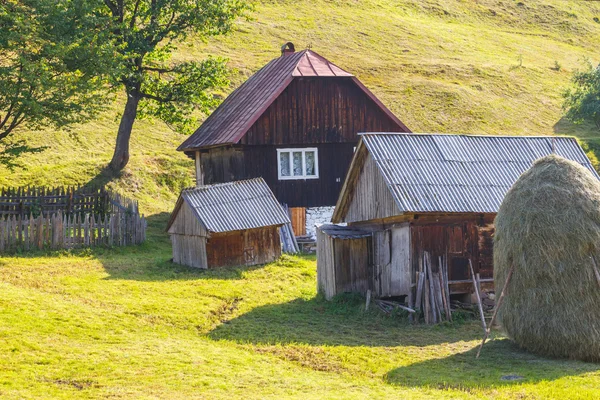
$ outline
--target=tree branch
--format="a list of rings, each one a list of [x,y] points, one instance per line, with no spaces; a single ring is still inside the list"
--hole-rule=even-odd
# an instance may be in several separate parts
[[[140,0],[136,0],[136,1],[131,19],[129,28],[132,29],[135,27],[139,5],[140,4]]]
[[[151,99],[157,101],[161,103],[167,103],[172,101],[172,96],[165,97],[165,98],[158,96],[157,96],[142,92],[140,92],[141,97]]]
[[[104,0],[105,5],[110,9],[112,14],[113,14],[113,17],[117,17],[118,15],[118,9],[117,5],[110,0]]]
[[[152,67],[141,67],[142,70],[147,71],[162,73],[170,73],[176,71],[173,69],[164,68]]]

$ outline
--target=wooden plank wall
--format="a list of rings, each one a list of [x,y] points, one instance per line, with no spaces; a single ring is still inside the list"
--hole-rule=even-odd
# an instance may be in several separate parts
[[[390,118],[349,78],[297,77],[289,85],[254,124],[241,140],[241,144],[262,145],[302,144],[357,142],[357,132],[403,132],[403,129]]]
[[[263,177],[279,201],[291,207],[307,207],[332,206],[336,203],[353,156],[356,143],[342,143],[338,144],[322,144],[263,146],[228,147],[212,149],[202,155],[201,159],[204,176],[205,184],[211,184]],[[309,146],[318,148],[319,178],[303,180],[279,180],[278,175],[277,148],[300,148]]]
[[[208,235],[207,231],[186,201],[182,200],[180,207],[175,212],[177,213],[168,231],[169,234],[175,234],[191,236],[200,236],[205,237]]]
[[[411,265],[410,228],[408,223],[385,230],[379,231],[373,233],[372,246],[372,256],[373,264],[371,277],[373,294],[378,297],[387,297],[408,295],[411,288]]]
[[[295,237],[296,236],[301,236],[306,235],[306,208],[302,207],[293,207],[289,209],[290,213],[290,217]]]
[[[64,215],[60,212],[49,216],[41,215],[37,217],[32,216],[23,218],[15,216],[0,219],[0,253],[19,250],[48,249],[64,249],[80,247],[111,246],[123,246],[142,243],[145,239],[146,219],[138,214],[124,213],[116,213],[107,215],[103,217],[97,217],[87,214]]]
[[[348,292],[365,293],[370,287],[370,275],[371,271],[370,264],[370,237],[347,239],[333,238],[317,228],[317,290],[328,300],[340,293]]]
[[[173,261],[178,264],[196,268],[207,269],[208,267],[206,248],[206,237],[198,236],[175,234],[171,234],[171,238],[173,255]]]
[[[317,241],[317,287],[318,293],[322,294],[327,300],[331,299],[336,294],[335,277],[335,262],[333,244],[333,238],[321,231],[318,227],[316,231]]]
[[[367,155],[361,173],[356,177],[357,181],[354,183],[349,183],[353,188],[350,199],[348,199],[347,210],[343,222],[350,222],[365,221],[395,216],[399,214],[400,212],[381,173],[374,160],[370,155]]]
[[[281,244],[278,226],[271,226],[262,228],[216,234],[212,234],[207,240],[206,245],[207,262],[208,268],[243,265],[247,266],[264,264],[275,261],[281,256]]]
[[[442,257],[442,261],[447,263],[451,293],[469,293],[472,289],[469,261],[470,259],[476,272],[480,273],[482,279],[493,279],[493,215],[482,219],[472,215],[470,218],[438,217],[439,221],[435,222],[428,220],[413,222],[411,234],[413,259],[412,265],[413,273],[418,270],[418,262],[423,256],[423,251],[429,251],[432,261],[432,270],[436,273],[439,269],[439,258]]]
[[[355,239],[345,239],[333,238],[333,249],[335,264],[335,288],[336,293],[352,292],[365,294],[369,287],[369,254],[368,237]]]

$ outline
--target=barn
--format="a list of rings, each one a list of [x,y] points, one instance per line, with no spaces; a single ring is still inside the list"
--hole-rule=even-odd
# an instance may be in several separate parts
[[[357,133],[363,131],[388,132],[409,132],[408,128],[352,74],[335,65],[312,50],[295,51],[293,43],[286,43],[282,49],[281,56],[272,60],[229,95],[195,132],[179,146],[178,150],[195,159],[197,185],[211,184],[263,177],[280,203],[290,206],[295,235],[314,234],[314,222],[329,221],[359,138]]]
[[[172,241],[173,261],[179,264],[203,269],[227,266],[244,265],[248,266],[269,263],[279,258],[281,254],[279,227],[291,221],[262,178],[184,189],[180,195],[166,228]]]
[[[449,294],[468,300],[474,287],[473,276],[478,275],[477,283],[483,291],[493,290],[493,250],[494,218],[506,193],[512,185],[537,159],[553,153],[577,162],[598,176],[583,150],[573,137],[474,136],[467,135],[363,133],[332,217],[333,223],[347,223],[348,227],[321,226],[317,235],[318,287],[326,298],[348,291],[365,292],[369,289],[377,297],[407,296],[409,300],[416,296],[417,278],[423,271],[424,263],[428,263],[433,274],[445,273]]]

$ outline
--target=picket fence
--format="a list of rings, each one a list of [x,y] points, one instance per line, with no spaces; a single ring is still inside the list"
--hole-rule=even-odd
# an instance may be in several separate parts
[[[0,215],[16,215],[22,218],[32,214],[52,215],[59,211],[65,214],[84,213],[99,215],[127,210],[134,213],[138,213],[138,206],[137,202],[110,191],[103,187],[99,188],[88,188],[80,186],[70,186],[66,187],[34,187],[0,188]]]
[[[123,246],[142,243],[146,236],[146,219],[135,212],[113,212],[100,217],[89,214],[78,214],[68,215],[59,211],[50,215],[29,216],[24,218],[20,216],[11,215],[5,218],[0,217],[0,252],[20,250],[47,249],[65,249],[81,247],[110,246]]]

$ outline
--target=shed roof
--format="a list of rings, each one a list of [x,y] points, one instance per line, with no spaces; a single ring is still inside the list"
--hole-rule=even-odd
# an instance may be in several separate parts
[[[205,228],[210,232],[216,233],[249,229],[285,224],[290,222],[289,218],[262,177],[254,179],[183,189],[168,224],[167,231],[173,222],[181,205],[185,201]]]
[[[362,229],[354,227],[348,226],[337,225],[329,224],[325,224],[327,225],[322,225],[316,228],[331,237],[338,239],[358,239],[372,236],[372,231],[367,229]]]
[[[600,178],[583,150],[573,137],[478,136],[472,135],[385,133],[362,134],[356,156],[363,146],[375,161],[401,213],[428,212],[462,213],[467,212],[496,213],[506,193],[523,172],[527,170],[535,160],[553,153],[584,165],[595,177]],[[352,195],[348,177],[337,204],[346,206],[336,207],[333,222],[341,222],[348,202],[342,202],[343,197]],[[352,169],[362,167],[353,163]]]
[[[310,50],[304,50],[293,53],[287,53],[271,61],[248,79],[228,96],[223,102],[204,122],[193,134],[178,147],[178,151],[187,151],[199,148],[227,144],[235,144],[240,140],[257,120],[296,77],[316,77],[351,78],[360,89],[368,96],[394,121],[401,127],[405,127],[403,123],[352,74],[343,70],[318,54]]]

